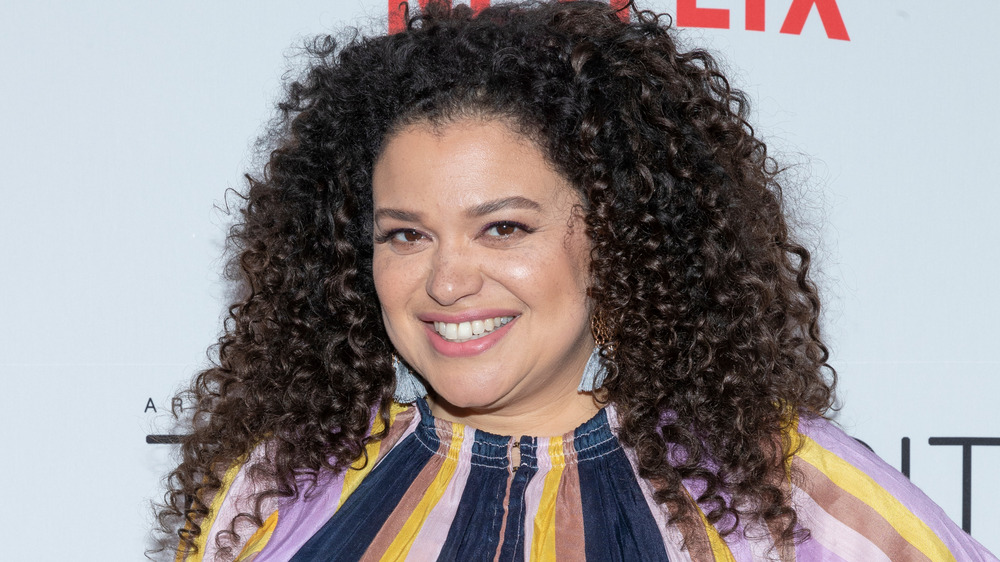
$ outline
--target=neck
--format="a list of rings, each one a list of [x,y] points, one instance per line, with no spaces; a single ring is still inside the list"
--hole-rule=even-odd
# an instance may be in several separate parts
[[[500,435],[519,436],[557,436],[570,432],[597,414],[602,406],[593,394],[574,392],[563,399],[534,408],[516,408],[512,406],[504,406],[493,408],[460,408],[448,403],[432,393],[426,398],[431,411],[436,418],[465,425],[477,429]]]

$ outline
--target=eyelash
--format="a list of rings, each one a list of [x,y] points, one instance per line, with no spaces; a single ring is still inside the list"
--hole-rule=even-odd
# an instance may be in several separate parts
[[[524,224],[514,221],[504,220],[506,221],[496,221],[485,226],[482,230],[480,235],[486,235],[489,231],[503,227],[512,227],[526,234],[531,234],[536,230]],[[406,233],[413,233],[422,237],[426,236],[415,229],[409,228],[396,228],[383,233],[376,234],[374,238],[375,243],[381,244],[393,241],[399,234]],[[488,235],[492,238],[501,239],[506,239],[514,236],[518,233],[516,231],[509,234],[504,234]],[[401,240],[398,242],[411,243],[416,243]]]
[[[527,234],[532,234],[535,230],[521,223],[514,221],[498,221],[488,224],[482,231],[484,234],[489,231],[504,226],[513,227]],[[516,232],[502,236],[498,231],[497,238],[507,238],[516,235]]]
[[[375,243],[380,244],[392,241],[398,234],[409,232],[412,232],[423,237],[424,235],[415,229],[405,228],[396,228],[398,229],[393,229],[386,232],[377,234],[374,238]]]

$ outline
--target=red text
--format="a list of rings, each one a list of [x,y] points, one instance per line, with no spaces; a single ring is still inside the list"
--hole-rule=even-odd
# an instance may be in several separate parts
[[[814,6],[829,39],[849,41],[850,39],[836,0],[793,0],[785,17],[780,33],[800,35]],[[677,26],[688,27],[730,29],[730,10],[726,9],[698,6],[699,0],[677,0],[676,19]],[[752,31],[766,31],[766,0],[745,0],[745,29]],[[388,0],[389,16],[389,33],[401,32],[405,27],[406,3],[399,0]],[[610,0],[611,6],[617,8],[620,17],[626,21],[630,18],[628,0]],[[490,0],[468,0],[474,14],[490,5]],[[431,2],[437,2],[450,6],[453,0],[417,0],[421,10]]]
[[[814,5],[828,38],[849,41],[850,39],[836,0],[793,0],[786,15],[780,33],[800,35]],[[676,20],[677,26],[688,27],[730,29],[730,10],[726,9],[698,6],[698,0],[677,0]],[[765,0],[745,0],[745,29],[753,31],[765,31]]]
[[[405,23],[406,5],[404,1],[400,0],[388,0],[389,28],[389,33],[396,33],[405,30]],[[618,14],[621,19],[625,21],[629,21],[630,13],[627,5],[629,0],[610,0],[610,5],[618,10]],[[467,0],[470,7],[475,14],[490,5],[490,0]],[[452,0],[419,0],[418,2],[421,9],[425,8],[429,3],[433,2],[446,5],[451,7]]]

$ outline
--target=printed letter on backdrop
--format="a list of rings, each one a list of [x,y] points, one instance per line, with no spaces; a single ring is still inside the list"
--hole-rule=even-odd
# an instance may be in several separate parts
[[[831,39],[849,41],[850,39],[838,7],[836,0],[794,0],[790,7],[780,31],[782,33],[800,35],[814,4],[816,7],[827,35]]]
[[[751,31],[765,31],[765,0],[746,0],[745,9],[745,29]]]
[[[678,26],[687,27],[712,28],[729,29],[729,10],[725,9],[707,8],[697,7],[697,0],[677,0],[676,21]]]

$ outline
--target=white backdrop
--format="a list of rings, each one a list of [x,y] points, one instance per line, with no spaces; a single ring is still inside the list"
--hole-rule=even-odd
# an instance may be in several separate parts
[[[219,276],[226,217],[218,211],[227,187],[241,188],[261,126],[269,118],[294,47],[309,35],[351,24],[384,31],[387,1],[302,1],[287,9],[275,2],[95,1],[3,2],[0,20],[0,97],[3,119],[0,152],[0,372],[4,461],[0,473],[0,537],[8,560],[133,560],[141,557],[150,523],[149,499],[161,493],[160,479],[169,467],[173,445],[146,445],[145,435],[166,431],[170,398],[205,362],[205,349],[217,336],[226,293]],[[755,126],[808,189],[803,215],[813,227],[826,306],[825,327],[840,378],[840,424],[900,468],[902,437],[911,438],[911,478],[962,523],[962,450],[956,446],[930,446],[932,437],[1000,437],[997,327],[1000,228],[993,218],[1000,201],[992,168],[1000,151],[1000,117],[994,97],[1000,88],[1000,41],[995,32],[1000,6],[995,0],[819,0],[830,30],[836,5],[850,40],[830,39],[815,6],[800,34],[780,33],[790,8],[810,0],[660,0],[651,7],[683,16],[685,42],[719,51],[735,81],[755,99]],[[970,521],[973,535],[995,552],[1000,545],[1000,447],[972,448]]]

